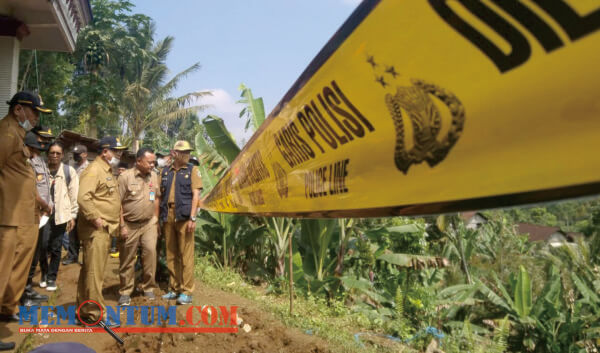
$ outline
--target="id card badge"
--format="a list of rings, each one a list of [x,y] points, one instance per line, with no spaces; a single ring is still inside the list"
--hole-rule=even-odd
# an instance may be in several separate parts
[[[155,202],[155,193],[154,191],[150,191],[149,196],[149,200],[153,202],[154,200]]]

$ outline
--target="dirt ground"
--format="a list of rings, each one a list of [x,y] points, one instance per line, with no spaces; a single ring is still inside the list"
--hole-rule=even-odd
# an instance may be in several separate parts
[[[48,343],[69,341],[82,343],[98,352],[124,353],[135,352],[161,352],[165,353],[176,352],[234,352],[241,353],[264,352],[316,353],[329,352],[328,344],[316,337],[305,334],[299,330],[286,327],[271,315],[254,308],[253,302],[239,296],[210,288],[197,281],[193,297],[193,305],[238,306],[238,316],[252,329],[248,332],[240,328],[237,333],[118,333],[126,343],[122,346],[106,333],[19,333],[19,327],[33,327],[29,325],[21,326],[17,323],[0,323],[0,339],[5,342],[14,341],[20,346],[28,335],[33,335],[33,347]],[[54,294],[37,287],[38,275],[33,280],[39,293],[51,295],[50,305],[76,305],[76,289],[80,266],[76,264],[67,266],[61,266],[57,282],[59,289]],[[108,306],[116,305],[119,296],[118,259],[109,258],[103,293]],[[150,302],[137,293],[132,296],[132,305],[175,305],[174,301],[168,302],[160,299],[166,288],[162,288],[157,295],[157,300]],[[178,306],[177,311],[178,320],[184,317],[189,306]],[[127,321],[124,313],[121,317],[122,322]]]

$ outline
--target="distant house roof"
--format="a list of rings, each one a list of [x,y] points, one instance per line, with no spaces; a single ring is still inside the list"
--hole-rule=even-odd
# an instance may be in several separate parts
[[[73,146],[80,144],[86,146],[88,150],[88,154],[92,154],[95,155],[99,147],[98,144],[98,140],[72,131],[67,130],[63,130],[60,134],[57,139],[64,145],[67,151],[71,150]],[[135,161],[135,154],[129,150],[125,150],[122,159],[128,162]]]
[[[555,227],[538,225],[527,223],[518,223],[517,225],[519,234],[529,234],[529,241],[546,241],[554,234],[558,232],[566,237],[567,233],[561,231],[559,227]]]
[[[477,211],[469,211],[467,212],[463,212],[459,213],[459,216],[463,221],[468,222],[475,216],[477,215],[481,217],[486,220],[489,220],[483,214]]]
[[[96,151],[98,147],[98,140],[72,131],[67,130],[63,130],[60,134],[57,139],[64,145],[66,149],[69,149],[75,145],[79,144],[87,146],[88,151]]]

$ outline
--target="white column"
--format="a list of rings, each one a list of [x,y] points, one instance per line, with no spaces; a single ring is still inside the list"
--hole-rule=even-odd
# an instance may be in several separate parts
[[[8,106],[5,101],[10,100],[17,90],[18,80],[19,60],[20,42],[16,37],[8,36],[0,36],[0,119],[4,117],[8,112]]]

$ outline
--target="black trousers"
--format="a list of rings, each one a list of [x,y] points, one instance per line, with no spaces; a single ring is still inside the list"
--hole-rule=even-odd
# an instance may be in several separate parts
[[[69,234],[69,240],[68,257],[69,259],[73,259],[76,263],[77,262],[79,257],[80,243],[77,232],[77,223]]]
[[[61,257],[62,241],[66,229],[67,223],[56,225],[54,216],[51,216],[49,222],[49,228],[48,232],[47,245],[46,249],[42,248],[40,256],[40,265],[42,273],[47,275],[47,281],[56,281],[57,275],[59,269]],[[48,262],[48,257],[50,258]]]

